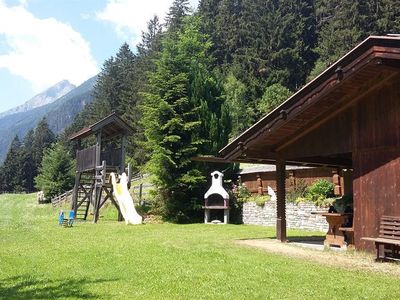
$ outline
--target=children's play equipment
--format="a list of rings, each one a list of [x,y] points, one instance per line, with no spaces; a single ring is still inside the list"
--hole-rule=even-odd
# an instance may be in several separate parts
[[[210,212],[213,210],[223,210],[224,216],[223,223],[226,224],[229,222],[229,195],[223,187],[222,183],[223,177],[223,173],[217,171],[211,172],[212,180],[212,184],[211,186],[204,196],[205,200],[205,207],[204,205],[205,213],[204,222],[207,223],[213,222],[210,219]]]
[[[120,181],[118,184],[115,173],[111,173],[111,180],[113,188],[113,194],[119,206],[120,211],[127,225],[128,224],[142,224],[142,217],[137,213],[130,193],[128,189],[128,181],[126,173],[123,173],[120,177]]]
[[[98,222],[100,208],[109,200],[114,204],[119,213],[118,220],[122,221],[124,206],[119,204],[131,201],[133,206],[132,198],[128,199],[126,194],[124,194],[123,201],[115,200],[113,194],[113,185],[110,181],[110,174],[114,173],[119,175],[125,172],[125,149],[127,136],[133,132],[131,127],[117,115],[113,113],[100,121],[71,135],[70,140],[78,142],[79,149],[83,139],[95,141],[95,145],[82,150],[78,150],[76,154],[76,174],[75,183],[72,200],[72,209],[75,213],[76,219],[87,220],[90,205],[93,209],[93,223]],[[128,165],[128,176],[124,175],[124,183],[123,192],[127,192],[130,181],[131,173]],[[115,195],[119,198],[119,193],[116,191]],[[115,188],[119,189],[118,184]]]

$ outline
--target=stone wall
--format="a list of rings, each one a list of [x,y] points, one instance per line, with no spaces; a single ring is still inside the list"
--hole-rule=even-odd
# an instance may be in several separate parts
[[[286,214],[287,228],[298,229],[303,229],[313,231],[319,231],[326,232],[328,229],[328,225],[324,217],[320,215],[311,213],[311,212],[326,211],[328,210],[325,208],[317,207],[311,203],[302,203],[298,204],[290,203],[286,203]],[[243,204],[243,223],[250,225],[276,226],[276,201],[267,201],[263,207],[258,206],[255,202],[248,202]]]

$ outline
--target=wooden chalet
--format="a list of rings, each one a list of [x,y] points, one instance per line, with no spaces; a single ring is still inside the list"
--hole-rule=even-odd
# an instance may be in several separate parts
[[[266,116],[251,127],[220,151],[219,156],[211,161],[234,162],[276,163],[277,197],[277,238],[282,241],[286,241],[285,186],[285,175],[286,165],[322,166],[353,170],[352,174],[354,218],[354,239],[356,249],[373,249],[373,243],[360,238],[365,237],[376,237],[379,233],[379,221],[383,215],[400,216],[400,37],[392,36],[371,36],[365,40]]]
[[[343,179],[351,179],[351,174],[346,174],[346,172],[351,172],[351,170],[344,170],[336,168],[297,166],[288,165],[286,168],[285,183],[286,192],[293,191],[296,187],[304,185],[309,186],[319,179],[324,179],[334,184],[334,192],[335,196],[352,195],[352,181]],[[276,166],[273,164],[252,164],[254,165],[242,167],[237,174],[239,178],[239,182],[244,185],[253,194],[257,194],[262,195],[267,194],[267,187],[269,186],[276,191]]]
[[[74,189],[73,193],[72,208],[75,212],[76,219],[86,220],[88,215],[89,207],[93,206],[93,223],[98,221],[100,209],[109,198],[119,211],[119,220],[122,220],[118,205],[113,198],[112,191],[112,186],[109,179],[111,171],[122,175],[125,170],[125,157],[126,139],[133,131],[131,127],[117,115],[114,113],[91,125],[84,128],[70,136],[70,141],[77,141],[81,144],[82,139],[93,137],[94,145],[84,149],[77,150],[76,157],[76,176]],[[130,171],[128,167],[128,176],[130,179]]]

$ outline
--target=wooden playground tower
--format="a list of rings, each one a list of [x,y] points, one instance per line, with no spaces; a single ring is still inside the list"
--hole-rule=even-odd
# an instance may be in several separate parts
[[[72,209],[75,213],[76,219],[87,220],[90,205],[93,207],[93,222],[96,223],[99,218],[99,211],[109,198],[118,210],[118,220],[121,221],[122,217],[119,207],[113,196],[113,189],[110,180],[110,173],[113,172],[119,174],[125,173],[125,157],[126,139],[133,131],[131,127],[116,114],[114,113],[94,124],[84,128],[70,136],[70,141],[77,141],[79,149],[81,148],[81,141],[85,138],[95,137],[95,145],[82,150],[77,150],[76,157],[76,175],[72,201]],[[128,182],[130,182],[131,172],[128,166]]]

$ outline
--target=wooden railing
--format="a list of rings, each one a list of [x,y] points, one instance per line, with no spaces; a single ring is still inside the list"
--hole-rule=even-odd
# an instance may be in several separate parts
[[[118,149],[114,149],[107,151],[105,151],[101,152],[101,157],[100,161],[106,161],[107,166],[119,166],[121,162],[121,158],[122,152],[120,148]]]
[[[58,196],[52,199],[51,198],[51,202],[53,206],[53,207],[62,205],[64,203],[68,201],[72,200],[72,198],[73,190],[72,190],[65,192],[65,193]]]
[[[98,148],[97,146],[93,146],[86,149],[77,151],[76,160],[76,168],[77,172],[83,172],[95,169],[96,165],[96,153]],[[121,149],[113,149],[109,151],[105,151],[101,152],[100,157],[100,162],[106,161],[107,166],[119,166],[121,162],[121,157],[122,153]]]
[[[97,146],[93,146],[86,149],[77,151],[76,162],[76,168],[77,172],[81,172],[89,170],[94,169],[96,165],[96,150]]]

